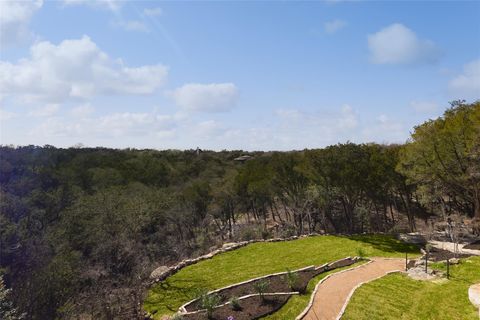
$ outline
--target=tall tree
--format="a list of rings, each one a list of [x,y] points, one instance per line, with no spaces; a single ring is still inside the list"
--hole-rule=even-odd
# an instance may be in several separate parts
[[[402,152],[399,170],[408,176],[409,180],[417,184],[419,188],[419,193],[422,200],[436,204],[445,204],[480,220],[480,102],[466,104],[462,101],[454,101],[441,118],[430,120],[416,127],[409,142],[405,146]]]

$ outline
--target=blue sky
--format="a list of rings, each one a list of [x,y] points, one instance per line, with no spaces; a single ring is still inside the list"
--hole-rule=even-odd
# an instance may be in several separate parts
[[[19,145],[31,144],[67,147],[80,143],[90,146],[174,149],[202,148],[206,149],[285,150],[320,147],[345,141],[390,143],[405,142],[414,125],[441,115],[450,100],[463,98],[470,102],[480,98],[480,1],[335,1],[313,2],[191,2],[66,0],[62,1],[0,1],[0,143]]]

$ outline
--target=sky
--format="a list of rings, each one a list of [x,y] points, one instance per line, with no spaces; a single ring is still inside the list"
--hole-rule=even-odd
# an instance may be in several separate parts
[[[239,2],[225,1],[195,2],[66,0],[58,1],[0,1],[0,145],[99,146],[121,148],[244,150],[298,150],[348,142],[404,143],[416,125],[440,116],[452,100],[463,99],[472,102],[480,98],[480,1],[248,1]]]

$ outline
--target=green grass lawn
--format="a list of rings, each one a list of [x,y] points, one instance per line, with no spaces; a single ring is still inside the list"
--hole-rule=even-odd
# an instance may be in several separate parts
[[[451,277],[449,281],[432,282],[428,281],[416,281],[403,274],[396,273],[364,285],[357,290],[347,308],[343,320],[373,320],[377,319],[414,320],[424,320],[428,319],[443,320],[457,320],[478,319],[478,312],[468,300],[468,287],[472,284],[480,282],[480,257],[473,257],[462,261],[462,263],[451,267]],[[445,264],[435,264],[434,269],[445,269]]]
[[[366,256],[403,257],[406,252],[417,255],[418,249],[414,246],[405,244],[390,237],[378,235],[344,237],[338,236],[326,236],[310,237],[292,241],[268,243],[255,243],[239,249],[218,255],[211,259],[187,267],[151,288],[144,303],[144,309],[154,315],[157,320],[163,315],[174,313],[184,303],[194,298],[199,289],[212,290],[260,276],[272,273],[286,271],[286,269],[295,269],[311,265],[319,265],[349,256],[357,256],[357,251],[360,247]],[[298,314],[308,302],[309,295],[294,297],[277,313],[286,315],[280,319],[294,318],[293,312]],[[316,284],[312,281],[310,285],[310,289]]]

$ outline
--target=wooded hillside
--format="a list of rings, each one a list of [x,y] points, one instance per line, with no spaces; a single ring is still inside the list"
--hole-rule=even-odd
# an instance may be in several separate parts
[[[414,231],[418,220],[434,216],[446,218],[453,213],[480,221],[480,103],[467,104],[458,100],[439,118],[415,127],[411,139],[404,145],[388,145],[344,143],[320,149],[286,152],[196,151],[77,148],[60,149],[50,146],[0,147],[0,225],[0,262],[6,286],[12,288],[10,298],[27,319],[74,318],[86,310],[93,311],[99,319],[140,317],[144,281],[156,266],[173,263],[183,258],[200,254],[223,242],[309,233],[362,233]],[[233,160],[246,153],[253,158],[243,161]]]

